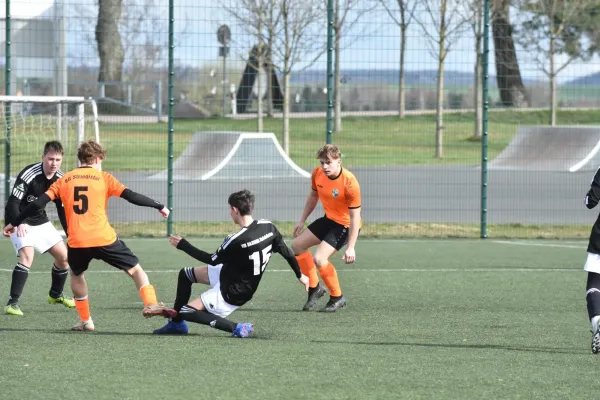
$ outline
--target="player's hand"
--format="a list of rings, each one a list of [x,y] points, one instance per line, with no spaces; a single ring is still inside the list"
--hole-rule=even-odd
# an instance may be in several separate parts
[[[15,228],[10,224],[6,226],[3,231],[3,235],[6,237],[10,237],[13,232],[14,232]]]
[[[29,230],[29,225],[27,224],[20,224],[17,228],[17,237],[21,237],[20,238],[24,237],[28,234]]]
[[[164,218],[168,218],[170,211],[167,207],[163,207],[159,212]]]
[[[343,256],[342,257],[346,264],[350,264],[355,262],[356,257],[354,248],[347,248],[345,251]]]
[[[309,288],[309,278],[305,275],[303,273],[299,279],[300,283],[304,285],[305,287],[305,291],[308,292]]]
[[[302,221],[297,223],[294,229],[293,234],[294,237],[298,237],[302,231],[304,227],[304,221]]]
[[[169,242],[175,247],[177,247],[179,243],[182,239],[182,237],[180,236],[175,235],[171,235],[169,238]]]

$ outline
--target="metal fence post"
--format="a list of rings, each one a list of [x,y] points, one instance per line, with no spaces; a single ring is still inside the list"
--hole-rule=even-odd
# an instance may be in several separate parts
[[[333,24],[334,10],[334,4],[333,0],[327,0],[327,103],[326,126],[326,143],[328,144],[332,143],[332,128],[333,98],[333,46],[334,28]]]
[[[6,13],[5,27],[5,95],[11,95],[11,9],[11,0],[6,0],[5,15]],[[11,151],[11,103],[5,103],[6,134],[5,143],[5,182],[4,193],[5,201],[7,201],[11,192],[10,182],[11,183],[10,173],[11,159],[10,161]]]
[[[482,118],[481,160],[481,205],[480,228],[480,238],[487,238],[487,200],[488,178],[488,113],[489,105],[488,82],[489,52],[490,5],[490,0],[484,0],[484,5],[483,10],[484,14],[483,19],[484,30],[483,35],[483,43],[482,72],[483,76],[482,83],[482,89],[483,93],[482,98],[483,103]]]
[[[174,115],[174,25],[175,21],[174,12],[174,0],[169,0],[169,16],[168,39],[168,96],[169,100],[168,119],[168,183],[167,206],[169,210],[173,211],[173,153]],[[167,221],[167,236],[171,235],[173,222],[172,219],[172,214],[170,214]]]

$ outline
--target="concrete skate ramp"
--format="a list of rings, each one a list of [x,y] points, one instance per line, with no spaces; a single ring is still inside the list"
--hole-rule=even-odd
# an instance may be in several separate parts
[[[310,177],[309,173],[296,165],[285,153],[277,141],[273,133],[221,132],[196,132],[189,144],[173,165],[173,180],[205,180],[230,179],[234,180],[257,178],[271,179],[276,178]],[[149,180],[166,180],[169,172],[165,170],[157,174],[150,176]]]
[[[509,144],[489,165],[490,170],[521,170],[544,171],[595,171],[600,165],[600,127],[588,127],[566,126],[555,127],[545,126],[524,126],[518,128],[514,138]]]

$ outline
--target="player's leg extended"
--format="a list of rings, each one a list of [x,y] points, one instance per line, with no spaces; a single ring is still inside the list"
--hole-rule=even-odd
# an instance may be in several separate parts
[[[51,277],[52,277],[48,300],[49,304],[63,304],[65,307],[72,308],[76,307],[73,298],[63,295],[64,287],[68,275],[69,267],[67,260],[67,249],[62,240],[49,249],[48,251],[54,258],[54,263],[52,268]]]
[[[74,296],[75,304],[79,317],[79,322],[71,329],[78,331],[93,331],[95,328],[91,317],[88,294],[88,288],[84,273],[87,269],[92,258],[89,249],[81,248],[74,248],[68,247],[67,251],[70,264],[70,283],[72,292]]]
[[[71,271],[71,275],[70,279],[72,291],[74,296],[75,304],[80,320],[72,329],[78,331],[93,331],[95,328],[91,316],[89,304],[88,292],[87,281],[86,283],[84,272],[77,275]]]
[[[342,292],[335,267],[329,260],[330,257],[337,252],[337,249],[327,242],[323,240],[316,249],[314,256],[315,263],[322,278],[330,292],[330,300],[322,311],[333,312],[347,304]]]
[[[586,291],[586,298],[588,314],[592,327],[593,335],[591,347],[593,353],[596,354],[600,353],[600,273],[588,272]]]
[[[131,277],[135,284],[139,292],[144,305],[146,307],[157,304],[157,298],[154,286],[150,283],[147,275],[141,266],[138,264],[131,268],[126,270],[126,273]]]
[[[10,297],[4,310],[6,314],[20,316],[24,315],[19,306],[19,301],[24,289],[29,274],[29,270],[34,258],[34,247],[30,246],[20,247],[18,251],[18,261],[13,270],[11,278]],[[16,238],[16,232],[14,235],[17,240],[23,238]]]
[[[309,288],[315,288],[319,282],[315,264],[312,255],[308,250],[308,249],[319,244],[321,240],[312,232],[308,229],[306,229],[297,237],[292,240],[291,247],[295,254],[301,270],[303,274],[309,277]]]
[[[214,314],[207,311],[202,299],[199,298],[182,307],[179,315],[186,321],[193,322],[209,326],[219,330],[232,333],[232,336],[243,338],[248,337],[254,330],[252,323],[240,323],[234,322],[225,318],[229,312],[226,312],[221,315]]]

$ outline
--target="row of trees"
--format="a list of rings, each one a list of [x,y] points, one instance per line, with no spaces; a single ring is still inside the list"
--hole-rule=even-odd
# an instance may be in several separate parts
[[[568,64],[577,59],[586,59],[599,51],[600,31],[596,23],[599,19],[600,0],[491,0],[491,23],[497,84],[503,106],[522,107],[528,105],[527,92],[521,76],[515,44],[519,44],[530,53],[548,78],[551,98],[551,124],[556,124],[556,80],[558,75]],[[341,106],[341,53],[349,41],[360,37],[358,20],[373,10],[382,8],[399,29],[400,51],[399,67],[398,116],[404,118],[406,106],[404,78],[409,25],[417,24],[429,44],[429,51],[438,64],[437,89],[436,158],[443,158],[443,133],[444,65],[446,58],[458,40],[468,34],[475,38],[475,75],[474,90],[475,118],[473,136],[481,137],[482,103],[481,91],[483,44],[483,16],[484,0],[333,0],[334,110],[334,132],[342,131]],[[257,92],[262,93],[266,84],[267,99],[258,98],[258,131],[262,131],[262,116],[271,114],[271,70],[276,69],[282,80],[281,85],[284,96],[283,119],[283,148],[289,151],[289,118],[291,98],[290,76],[310,67],[326,52],[325,44],[315,40],[322,37],[326,26],[327,0],[230,0],[229,5],[223,5],[225,11],[246,33],[236,44],[237,48],[250,48],[257,46],[259,55],[255,70],[266,69],[267,82],[261,82],[263,74],[258,73]],[[99,81],[121,81],[124,53],[119,28],[125,3],[136,0],[98,0],[98,17],[95,34],[100,62]],[[511,13],[517,9],[516,18],[511,19]]]

